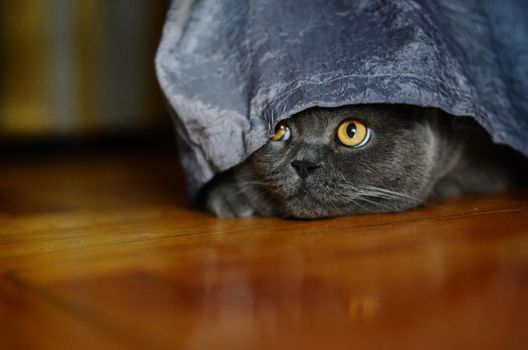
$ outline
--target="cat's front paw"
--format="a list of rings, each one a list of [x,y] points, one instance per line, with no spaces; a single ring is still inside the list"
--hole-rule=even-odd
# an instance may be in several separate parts
[[[206,207],[209,212],[217,216],[226,218],[243,217],[253,216],[255,212],[242,192],[235,186],[229,183],[223,183],[212,189],[207,196]]]

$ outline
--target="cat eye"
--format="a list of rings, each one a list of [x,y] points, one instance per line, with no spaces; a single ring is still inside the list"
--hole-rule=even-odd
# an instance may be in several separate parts
[[[337,130],[337,138],[340,143],[345,146],[350,147],[358,148],[363,146],[369,141],[370,137],[370,130],[362,123],[356,120],[346,120],[340,124]]]
[[[278,124],[275,130],[275,134],[272,136],[271,140],[276,142],[281,141],[285,141],[289,139],[291,135],[291,133],[290,129],[287,124],[283,123],[279,123],[281,124]]]

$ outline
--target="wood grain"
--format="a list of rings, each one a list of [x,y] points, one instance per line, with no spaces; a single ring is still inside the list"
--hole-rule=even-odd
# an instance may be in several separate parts
[[[173,152],[104,154],[106,153],[41,157],[0,163],[0,348],[9,349],[363,349],[528,349],[528,190],[500,194],[448,199],[416,210],[395,214],[362,216],[316,221],[297,221],[266,218],[218,219],[192,209],[185,202],[183,179]]]

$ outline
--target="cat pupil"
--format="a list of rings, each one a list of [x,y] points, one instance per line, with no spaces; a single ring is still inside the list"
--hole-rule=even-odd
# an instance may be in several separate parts
[[[355,136],[356,132],[356,127],[355,123],[351,123],[351,124],[347,126],[347,135],[351,138],[353,138]]]

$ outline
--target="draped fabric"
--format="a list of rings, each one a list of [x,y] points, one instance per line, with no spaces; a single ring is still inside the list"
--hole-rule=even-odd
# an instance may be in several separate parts
[[[452,114],[473,117],[489,132],[495,142],[507,144],[528,156],[528,1],[522,0],[309,0],[175,0],[170,8],[156,59],[157,74],[162,88],[172,109],[180,145],[181,159],[187,174],[189,190],[192,195],[216,174],[238,164],[267,142],[277,122],[307,108],[315,106],[331,107],[352,104],[379,103],[398,103],[436,107]]]

